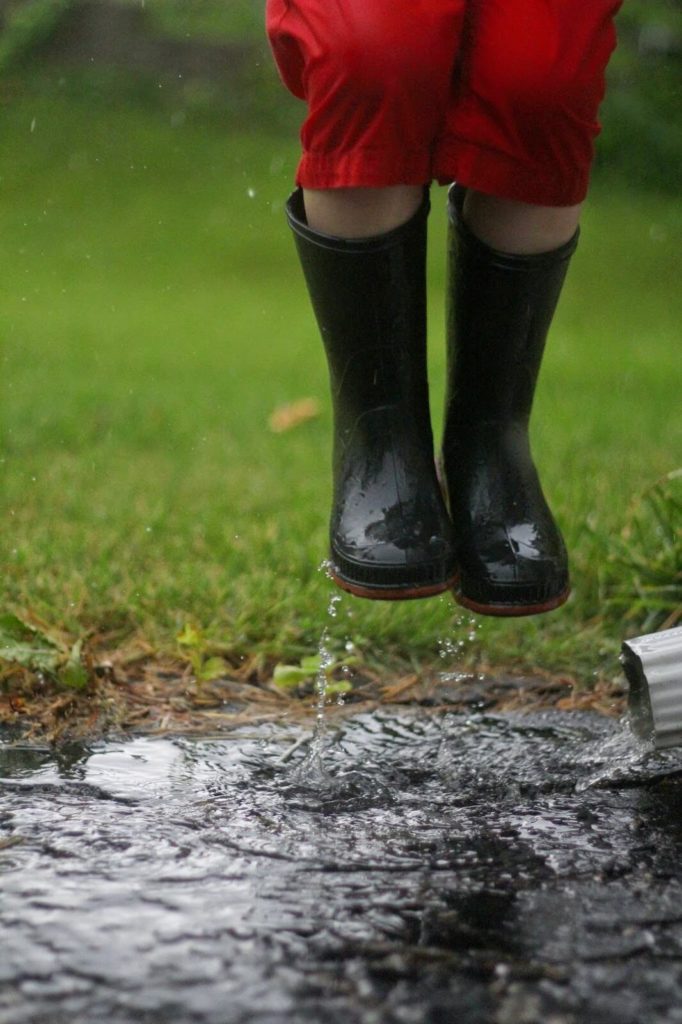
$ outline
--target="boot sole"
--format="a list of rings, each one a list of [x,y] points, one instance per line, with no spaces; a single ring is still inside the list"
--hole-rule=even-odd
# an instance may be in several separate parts
[[[354,596],[371,600],[383,600],[390,601],[413,600],[435,596],[453,589],[457,581],[457,573],[449,579],[439,583],[422,586],[409,586],[392,588],[388,587],[372,587],[356,584],[340,576],[331,569],[330,574],[333,581],[344,591]]]
[[[569,587],[559,595],[545,602],[529,605],[497,604],[485,604],[472,600],[455,588],[454,595],[456,602],[466,608],[479,614],[497,617],[518,617],[529,616],[549,612],[563,605],[571,594],[571,588]]]

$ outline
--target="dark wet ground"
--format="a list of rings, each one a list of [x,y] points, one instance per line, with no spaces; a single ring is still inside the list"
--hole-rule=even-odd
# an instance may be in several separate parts
[[[647,753],[617,724],[597,716],[551,713],[529,717],[459,716],[388,710],[346,719],[332,728],[325,760],[332,779],[310,766],[298,777],[307,749],[300,728],[283,726],[213,741],[138,740],[51,752],[0,745],[0,1024],[128,1024],[207,1024],[327,1022],[331,1024],[619,1024],[682,1023],[682,752]]]

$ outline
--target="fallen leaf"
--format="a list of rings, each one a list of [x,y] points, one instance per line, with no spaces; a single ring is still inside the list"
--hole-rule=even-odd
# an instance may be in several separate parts
[[[321,409],[319,400],[309,397],[300,399],[277,408],[272,412],[269,418],[269,426],[272,432],[279,433],[292,429],[302,423],[319,416]]]

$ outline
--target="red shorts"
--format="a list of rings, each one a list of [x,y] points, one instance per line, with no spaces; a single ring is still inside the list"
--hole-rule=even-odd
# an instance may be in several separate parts
[[[303,150],[296,183],[314,189],[456,181],[479,191],[541,205],[573,205],[585,197],[598,124],[597,113],[604,91],[604,71],[615,43],[614,16],[623,0],[267,0],[267,30],[280,73],[290,91],[307,102],[308,112],[301,131]]]

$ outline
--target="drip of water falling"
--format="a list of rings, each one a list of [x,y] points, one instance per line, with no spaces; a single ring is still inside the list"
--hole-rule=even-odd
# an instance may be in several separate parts
[[[320,666],[315,681],[317,696],[315,725],[312,746],[312,751],[318,758],[322,758],[327,731],[326,724],[326,706],[327,672],[333,660],[329,645],[329,630],[326,626],[321,636],[318,647],[320,662]]]
[[[474,643],[477,639],[477,631],[480,625],[474,616],[459,615],[454,621],[454,631],[452,635],[444,637],[438,639],[437,646],[439,656],[442,661],[458,660],[462,655],[467,645]],[[454,683],[460,682],[471,677],[470,671],[456,667],[452,670],[440,673],[441,682]]]
[[[317,698],[315,712],[315,720],[312,739],[308,755],[296,773],[299,780],[321,784],[328,784],[330,777],[324,765],[324,753],[327,736],[326,705],[327,699],[327,673],[335,658],[331,650],[329,625],[324,627],[318,644],[319,666],[315,681]],[[337,617],[341,595],[336,593],[330,597],[327,612],[332,619]]]

